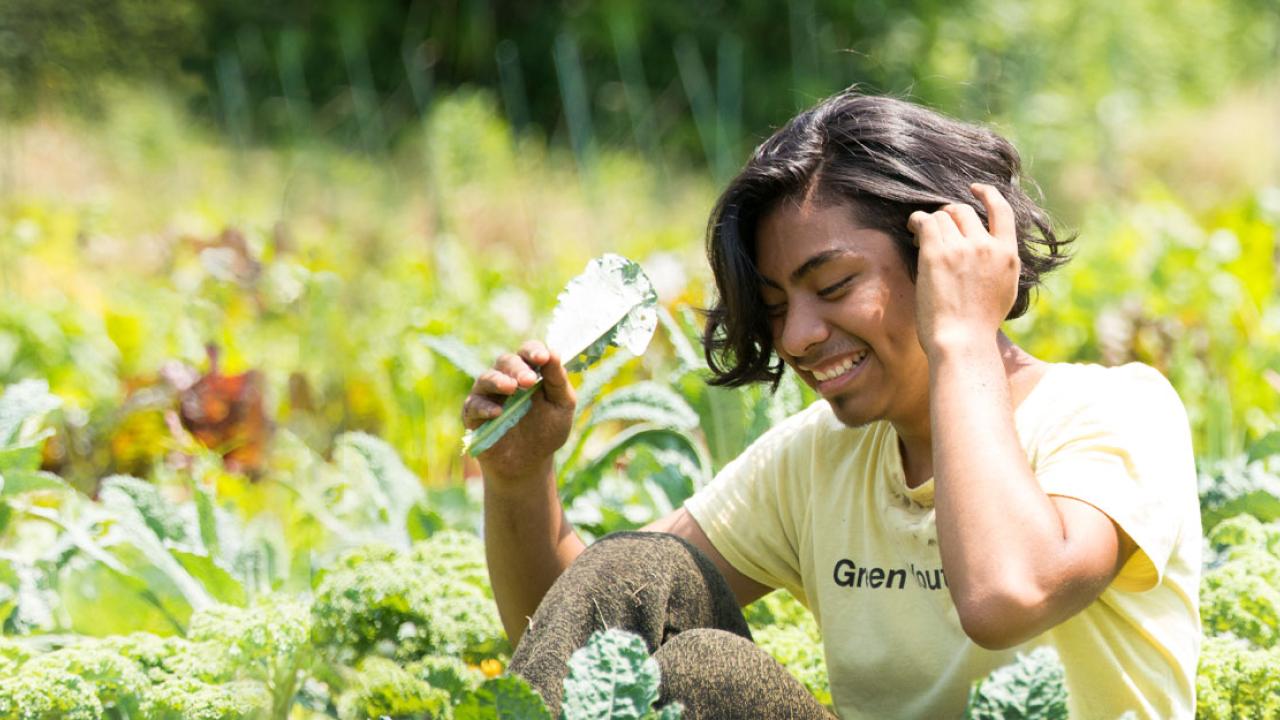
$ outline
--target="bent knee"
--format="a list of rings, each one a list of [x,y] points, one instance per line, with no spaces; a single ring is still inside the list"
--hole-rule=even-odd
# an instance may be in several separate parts
[[[638,569],[642,572],[671,567],[675,564],[698,558],[699,551],[683,539],[668,533],[632,531],[622,531],[606,535],[587,547],[574,563],[606,565],[612,572],[627,572],[628,568]]]
[[[774,663],[771,657],[751,640],[729,631],[711,628],[699,628],[685,631],[667,640],[655,655],[664,679],[696,676],[700,682],[710,682],[722,687],[752,675],[741,671],[750,669],[771,670]]]
[[[751,641],[735,633],[714,629],[696,629],[683,632],[669,639],[655,654],[661,674],[661,704],[682,703],[689,718],[735,718],[785,717],[803,719],[833,720],[833,716],[815,700],[811,694],[765,651]]]

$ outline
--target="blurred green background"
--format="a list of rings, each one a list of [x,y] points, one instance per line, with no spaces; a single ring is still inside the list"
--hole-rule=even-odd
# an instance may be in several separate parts
[[[0,382],[43,376],[68,403],[45,463],[88,490],[106,472],[150,473],[176,443],[163,413],[176,407],[174,372],[208,372],[207,345],[217,345],[222,373],[259,372],[265,422],[324,454],[343,430],[367,430],[386,438],[430,485],[451,485],[470,472],[459,456],[457,408],[470,379],[423,343],[424,336],[450,336],[486,357],[538,331],[558,289],[592,256],[615,250],[645,263],[673,314],[706,302],[708,289],[700,237],[714,195],[755,145],[795,112],[848,85],[908,97],[964,119],[990,124],[1016,142],[1054,217],[1079,236],[1075,261],[1051,281],[1030,317],[1013,324],[1012,333],[1047,359],[1151,363],[1170,376],[1188,404],[1202,455],[1228,457],[1276,426],[1280,397],[1280,306],[1276,298],[1276,232],[1280,198],[1280,6],[1268,0],[1021,3],[998,0],[727,3],[286,0],[278,3],[114,0],[1,1],[0,15]],[[662,344],[624,379],[668,374],[672,350]]]
[[[0,572],[0,717],[107,717],[339,718],[420,716],[430,702],[445,714],[441,661],[458,672],[448,703],[457,704],[509,657],[484,575],[478,467],[461,453],[460,406],[476,372],[527,337],[541,335],[558,292],[592,257],[615,251],[641,262],[660,295],[660,329],[641,360],[616,352],[582,375],[575,431],[556,466],[569,517],[586,537],[640,526],[674,508],[763,431],[814,398],[791,376],[777,390],[708,388],[696,338],[710,293],[702,236],[713,200],[753,147],[799,110],[850,85],[907,98],[1002,132],[1022,151],[1027,183],[1067,233],[1078,234],[1073,262],[1051,276],[1030,313],[1007,330],[1045,360],[1153,364],[1178,388],[1192,422],[1208,548],[1201,606],[1208,647],[1199,674],[1200,718],[1273,717],[1280,664],[1280,285],[1280,5],[1274,0],[1081,0],[1034,4],[1007,0],[795,0],[789,3],[442,0],[384,1],[0,0]],[[749,610],[756,639],[821,699],[830,700],[816,624],[795,600],[777,593]]]

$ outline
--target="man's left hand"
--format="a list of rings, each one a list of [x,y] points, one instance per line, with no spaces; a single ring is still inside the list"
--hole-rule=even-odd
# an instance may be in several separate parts
[[[1020,268],[1015,218],[1012,208],[995,187],[974,182],[970,189],[986,208],[991,227],[984,227],[975,209],[964,203],[949,204],[932,213],[917,211],[908,219],[908,228],[916,237],[919,253],[916,287],[916,320],[919,342],[930,357],[948,343],[994,336],[1016,301]]]

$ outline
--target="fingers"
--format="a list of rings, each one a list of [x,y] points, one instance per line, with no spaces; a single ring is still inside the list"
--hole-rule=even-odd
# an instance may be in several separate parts
[[[971,192],[985,205],[990,224],[989,231],[992,236],[1009,241],[1016,241],[1017,235],[1015,215],[1011,206],[1001,193],[993,186],[982,183],[973,183],[970,187]]]
[[[489,420],[500,415],[502,408],[502,404],[486,397],[472,393],[464,400],[462,412],[463,425],[468,429],[474,429]]]
[[[538,381],[538,374],[526,359],[518,355],[507,353],[498,357],[494,367],[496,371],[515,383],[514,387],[508,382],[502,381],[503,387],[511,387],[509,394],[517,389],[530,387]]]
[[[523,344],[520,350],[520,357],[540,370],[544,390],[547,400],[558,405],[570,404],[576,401],[567,374],[557,353],[551,350],[543,342],[532,340]]]
[[[940,210],[949,216],[958,228],[961,234],[966,237],[979,237],[988,232],[974,207],[964,203],[953,203],[945,206]]]
[[[930,213],[922,211],[914,211],[908,218],[908,229],[915,235],[915,244],[919,249],[936,242],[940,236],[940,229]]]
[[[507,398],[519,390],[529,388],[542,381],[546,399],[557,405],[572,406],[576,400],[568,375],[557,354],[550,350],[540,341],[532,340],[524,343],[516,354],[506,353],[497,358],[493,367],[477,377],[470,393],[463,403],[462,419],[466,427],[473,428],[499,415]]]
[[[566,371],[562,364],[558,354],[548,351],[546,362],[541,367],[544,393],[548,401],[559,406],[573,406],[576,402],[576,397]]]
[[[506,398],[512,395],[522,388],[532,387],[539,380],[538,375],[526,359],[514,354],[506,353],[496,359],[494,366],[477,377],[469,394],[463,404],[462,418],[465,426],[472,428],[499,415]],[[536,348],[525,348],[521,350],[529,349],[535,351],[529,354],[536,356]]]
[[[930,213],[919,211],[913,212],[908,218],[908,229],[915,234],[916,245],[923,250],[928,246],[962,239],[964,237],[954,218],[944,209]]]

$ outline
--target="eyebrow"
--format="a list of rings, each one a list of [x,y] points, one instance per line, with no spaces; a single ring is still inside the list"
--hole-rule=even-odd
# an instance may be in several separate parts
[[[816,270],[823,265],[839,257],[854,254],[852,250],[846,249],[833,249],[820,252],[809,258],[791,273],[790,280],[794,283],[801,281],[807,275]],[[780,285],[766,277],[760,275],[761,282],[772,288],[782,289]]]

